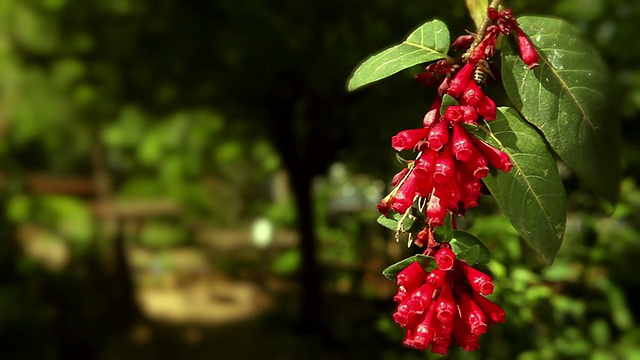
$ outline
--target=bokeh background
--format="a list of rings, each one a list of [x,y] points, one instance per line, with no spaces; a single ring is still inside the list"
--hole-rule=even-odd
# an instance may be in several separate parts
[[[370,359],[426,359],[431,355],[401,347],[402,331],[391,321],[395,285],[380,275],[386,266],[416,252],[376,223],[375,205],[388,189],[388,180],[400,169],[388,139],[402,129],[417,127],[434,95],[411,80],[416,68],[350,95],[344,85],[353,68],[368,55],[401,40],[415,27],[435,17],[445,20],[454,35],[473,28],[462,0],[401,2],[385,0],[320,1],[266,0],[1,0],[0,5],[0,297],[0,356],[4,359]],[[495,258],[484,270],[493,274],[498,291],[492,296],[508,313],[508,323],[494,327],[482,340],[482,350],[472,353],[452,352],[451,359],[640,359],[640,280],[637,267],[640,254],[640,143],[640,46],[636,40],[640,2],[629,0],[506,1],[517,14],[560,16],[575,24],[602,53],[610,67],[615,99],[610,121],[622,118],[624,177],[621,184],[621,200],[615,210],[605,207],[560,163],[570,204],[565,241],[553,266],[549,268],[527,247],[488,197],[460,224],[486,241]]]

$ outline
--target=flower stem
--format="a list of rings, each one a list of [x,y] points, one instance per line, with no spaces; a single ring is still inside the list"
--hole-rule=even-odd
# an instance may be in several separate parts
[[[483,38],[487,29],[491,24],[492,20],[487,16],[485,16],[485,19],[481,26],[479,27],[473,42],[462,58],[466,60],[468,57],[479,44]],[[493,0],[488,7],[498,9],[502,5],[503,1],[501,0]]]

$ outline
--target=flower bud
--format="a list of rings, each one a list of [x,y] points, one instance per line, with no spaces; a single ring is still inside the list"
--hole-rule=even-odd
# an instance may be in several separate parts
[[[446,211],[445,207],[441,203],[440,198],[433,193],[430,197],[427,207],[427,213],[428,223],[430,227],[434,227],[443,225],[443,221],[446,215]]]
[[[425,138],[428,132],[428,130],[424,128],[420,128],[416,129],[405,130],[400,132],[396,135],[392,137],[391,142],[393,148],[397,151],[410,150],[414,148],[416,144]]]
[[[468,35],[462,35],[458,37],[452,42],[451,47],[455,49],[455,50],[468,49],[474,40],[475,36],[471,34],[466,34]]]
[[[527,35],[518,27],[516,27],[517,36],[518,44],[520,51],[520,55],[524,63],[531,69],[539,65],[538,62],[539,56],[533,44]]]
[[[447,93],[451,83],[451,77],[447,76],[447,78],[446,76],[438,87],[438,93],[439,97],[442,97]]]
[[[423,127],[426,128],[431,128],[439,119],[440,118],[439,109],[430,109],[425,115],[423,119]]]

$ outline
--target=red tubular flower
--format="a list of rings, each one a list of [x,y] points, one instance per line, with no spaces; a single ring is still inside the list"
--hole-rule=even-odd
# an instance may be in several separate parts
[[[445,109],[444,119],[447,120],[453,124],[461,122],[464,118],[464,112],[460,105],[452,105],[448,107]]]
[[[465,351],[471,351],[479,349],[479,337],[471,332],[469,325],[464,321],[462,317],[459,312],[454,321],[458,324],[454,328],[453,334],[457,344],[459,346]]]
[[[462,290],[457,292],[457,296],[461,318],[468,326],[469,331],[474,335],[478,336],[484,334],[487,330],[487,325],[485,319],[485,315],[480,308],[466,291]]]
[[[410,150],[414,148],[418,142],[422,141],[426,137],[428,130],[424,128],[419,128],[417,129],[413,129],[401,131],[396,135],[392,137],[391,142],[393,148],[397,151]]]
[[[418,262],[413,262],[413,263],[401,271],[397,276],[397,284],[404,287],[408,291],[412,292],[425,282],[426,273],[422,268]]]
[[[448,143],[436,161],[434,166],[433,177],[434,181],[439,184],[443,184],[448,182],[454,177],[455,173],[454,160],[452,150],[452,146]]]
[[[479,139],[472,136],[471,140],[475,146],[479,149],[482,154],[485,155],[491,165],[495,168],[504,172],[509,172],[513,166],[508,155],[500,150],[495,148]]]
[[[406,167],[396,174],[395,174],[390,183],[392,187],[394,187],[399,184],[402,179],[406,176],[409,171],[409,169],[410,168]]]
[[[441,287],[441,291],[435,304],[436,310],[436,317],[441,321],[443,325],[448,326],[452,324],[454,320],[455,314],[457,311],[450,283],[446,283]]]
[[[484,278],[472,272],[477,271],[468,266],[464,261],[458,260],[448,244],[436,245],[438,249],[434,255],[438,268],[428,273],[425,277],[421,267],[416,263],[404,269],[398,276],[398,282],[407,285],[417,277],[425,283],[408,295],[409,291],[398,291],[404,300],[399,304],[392,318],[407,331],[404,344],[422,351],[431,347],[431,353],[443,354],[447,353],[454,337],[456,344],[466,351],[476,350],[479,346],[479,336],[485,333],[489,325],[505,321],[505,313],[501,308],[483,296],[473,285],[474,278]]]
[[[490,300],[483,296],[477,293],[473,293],[473,299],[487,316],[487,322],[489,325],[493,325],[496,323],[502,323],[506,322],[506,314],[504,310],[499,306]]]
[[[531,69],[539,65],[538,62],[539,56],[533,44],[527,35],[518,27],[516,27],[517,38],[520,51],[520,55],[524,63]]]
[[[472,154],[471,146],[472,146],[469,138],[464,130],[460,125],[457,124],[453,126],[453,142],[452,140],[453,152],[456,159],[460,161],[468,161]]]
[[[485,95],[475,81],[470,81],[467,87],[462,95],[462,99],[468,104],[472,106],[477,106]]]
[[[499,27],[495,25],[492,25],[487,28],[485,35],[483,39],[478,45],[471,53],[467,60],[475,67],[481,59],[487,58],[492,56],[496,46],[498,34],[500,33]]]
[[[439,269],[446,271],[453,269],[455,260],[456,260],[456,256],[449,246],[442,246],[440,250],[436,253],[434,257]]]
[[[485,95],[478,104],[477,109],[478,114],[483,117],[487,121],[491,121],[495,119],[497,114],[497,108],[495,103],[492,99]]]
[[[445,281],[446,280],[447,272],[441,268],[437,268],[427,274],[426,278],[426,282],[432,284],[435,288],[442,286],[442,285]]]
[[[459,98],[463,91],[466,89],[469,82],[472,78],[475,69],[474,65],[468,62],[464,65],[454,77],[451,81],[448,90],[449,95],[455,98]]]
[[[471,155],[469,159],[464,164],[469,171],[475,178],[480,179],[485,177],[488,175],[489,171],[486,160],[482,153],[474,146],[471,146]]]
[[[463,123],[472,124],[476,125],[478,117],[478,113],[474,107],[466,105],[462,105],[464,106],[460,106],[460,107],[464,114],[463,117]]]
[[[412,205],[416,194],[417,186],[418,186],[416,176],[414,172],[410,173],[404,182],[397,191],[394,197],[391,205],[391,209],[403,215]]]
[[[446,209],[442,203],[439,197],[434,193],[432,193],[427,206],[427,213],[428,223],[430,227],[434,227],[443,225],[443,222],[446,215]]]
[[[460,187],[461,193],[461,200],[465,208],[469,208],[477,206],[477,200],[481,195],[481,190],[482,186],[480,180],[476,178],[471,174],[469,172],[466,167],[460,167],[458,174],[458,182]]]
[[[440,197],[441,203],[446,207],[444,208],[452,212],[456,212],[459,207],[458,203],[459,203],[461,195],[457,180],[457,176],[452,176],[449,181],[444,184],[439,185],[435,190],[435,194]]]
[[[459,268],[464,274],[471,286],[473,290],[483,295],[488,295],[493,294],[494,286],[489,276],[459,260],[458,259],[456,268]]]
[[[433,126],[430,131],[427,137],[428,147],[432,149],[437,151],[441,149],[444,145],[448,143],[449,139],[448,123],[444,121],[440,121]]]
[[[431,307],[428,311],[422,322],[418,325],[413,333],[413,337],[405,339],[405,344],[409,346],[413,347],[419,350],[426,350],[429,346],[433,337],[432,322],[434,316],[435,308]]]
[[[399,305],[396,312],[393,315],[394,321],[404,328],[412,327],[419,323],[422,314],[426,308],[421,299],[416,299],[412,297],[407,300]]]

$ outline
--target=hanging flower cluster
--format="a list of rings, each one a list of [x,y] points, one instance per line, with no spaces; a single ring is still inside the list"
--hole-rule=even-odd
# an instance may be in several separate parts
[[[490,122],[496,118],[496,103],[480,89],[490,74],[488,59],[493,56],[499,33],[506,36],[516,31],[522,59],[531,68],[537,66],[538,55],[529,39],[519,27],[510,9],[499,11],[489,7],[488,17],[493,21],[476,47],[467,52],[465,65],[454,65],[446,60],[441,60],[426,67],[425,71],[415,77],[425,86],[438,86],[438,95],[423,119],[423,127],[401,131],[392,138],[392,146],[396,151],[413,150],[419,153],[416,160],[407,162],[408,166],[396,175],[392,182],[393,190],[378,204],[378,210],[385,215],[391,210],[404,214],[418,198],[428,199],[426,214],[430,227],[441,226],[448,210],[454,214],[464,214],[467,208],[476,206],[482,188],[480,180],[489,174],[489,166],[507,173],[513,167],[508,155],[477,138],[465,130],[463,124],[476,124],[480,118]],[[464,35],[455,40],[452,46],[457,49],[470,49],[474,35]],[[458,105],[448,105],[442,114],[443,100],[446,94],[457,101]]]
[[[398,324],[407,330],[404,344],[420,350],[427,350],[431,345],[431,353],[446,354],[454,337],[457,344],[467,351],[479,349],[478,337],[486,332],[488,325],[505,322],[506,318],[504,310],[484,296],[493,293],[494,286],[489,276],[475,269],[462,260],[456,259],[456,255],[447,244],[443,244],[435,254],[435,260],[438,267],[429,273],[425,272],[418,262],[414,262],[397,275],[398,292],[394,298],[398,305],[393,317]]]
[[[423,86],[437,87],[438,95],[424,117],[420,128],[401,131],[391,139],[391,146],[398,151],[412,150],[417,153],[415,160],[407,161],[407,166],[392,178],[393,190],[378,203],[378,210],[385,216],[392,211],[402,214],[402,219],[415,212],[414,203],[418,202],[417,215],[425,218],[424,228],[413,241],[417,245],[426,248],[422,256],[433,256],[437,268],[427,273],[419,262],[415,260],[397,274],[398,291],[394,299],[398,304],[393,319],[408,332],[403,344],[421,350],[431,349],[433,353],[446,354],[453,340],[465,350],[477,350],[479,336],[487,331],[487,326],[506,321],[505,311],[484,296],[493,293],[494,286],[489,276],[475,269],[455,254],[447,238],[440,243],[434,239],[434,228],[446,225],[455,229],[455,215],[464,215],[467,209],[478,205],[482,187],[481,179],[489,175],[490,167],[508,173],[513,166],[507,154],[474,136],[464,125],[477,125],[482,121],[490,122],[497,117],[496,103],[481,89],[492,76],[489,60],[494,54],[499,35],[507,36],[516,32],[521,58],[529,68],[537,67],[538,55],[529,38],[523,33],[509,8],[501,11],[489,7],[487,15],[491,22],[479,35],[462,35],[453,42],[452,47],[465,52],[458,61],[447,59],[430,64],[416,78]]]

